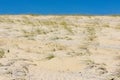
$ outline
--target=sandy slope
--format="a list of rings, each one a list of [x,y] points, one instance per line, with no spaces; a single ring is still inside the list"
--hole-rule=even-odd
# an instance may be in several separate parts
[[[120,17],[118,16],[48,16],[26,15],[7,15],[3,16],[4,15],[0,16],[0,80],[120,80]]]

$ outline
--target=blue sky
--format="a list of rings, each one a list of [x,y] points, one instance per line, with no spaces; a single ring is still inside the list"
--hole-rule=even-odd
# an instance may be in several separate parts
[[[102,13],[102,15],[107,14],[120,14],[120,0],[0,0],[0,14],[97,14],[101,15]]]

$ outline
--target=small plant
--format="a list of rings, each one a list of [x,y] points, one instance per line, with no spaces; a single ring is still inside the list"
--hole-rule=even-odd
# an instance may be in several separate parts
[[[24,32],[24,37],[33,37],[34,35],[33,31],[22,30],[23,34]]]
[[[56,57],[55,56],[54,54],[49,54],[46,58],[48,60],[50,60]]]
[[[56,40],[61,39],[59,37],[55,36],[52,38],[50,39],[52,40]]]
[[[91,41],[93,41],[96,37],[95,29],[92,27],[87,27],[88,36],[88,40]]]
[[[60,25],[62,25],[64,29],[66,29],[68,32],[73,33],[71,28],[69,27],[68,26],[66,22],[61,22]]]
[[[39,34],[45,34],[47,33],[43,30],[39,28],[35,29],[34,33]]]
[[[38,23],[45,26],[57,26],[57,22],[56,21],[44,20],[38,20]]]
[[[23,34],[24,32],[24,37],[33,37],[37,35],[46,34],[48,33],[44,30],[39,28],[35,28],[35,29],[30,30],[32,31],[22,30]]]
[[[3,57],[5,53],[3,49],[0,48],[0,58],[2,58]]]

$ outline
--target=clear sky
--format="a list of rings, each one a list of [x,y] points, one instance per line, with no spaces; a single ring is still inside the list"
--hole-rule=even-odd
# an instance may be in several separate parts
[[[104,14],[102,15],[107,14],[120,14],[120,0],[0,0],[0,14]]]

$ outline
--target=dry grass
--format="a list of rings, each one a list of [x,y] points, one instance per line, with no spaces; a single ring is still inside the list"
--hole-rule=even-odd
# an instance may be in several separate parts
[[[64,21],[59,24],[66,30],[71,33],[73,33],[72,29],[70,28],[68,24]]]
[[[0,58],[2,58],[4,56],[5,52],[1,47],[0,49]]]
[[[87,27],[88,36],[88,40],[91,41],[92,41],[96,38],[96,34],[95,29],[94,27]]]
[[[55,56],[54,54],[50,54],[44,59],[50,60],[56,57]]]

